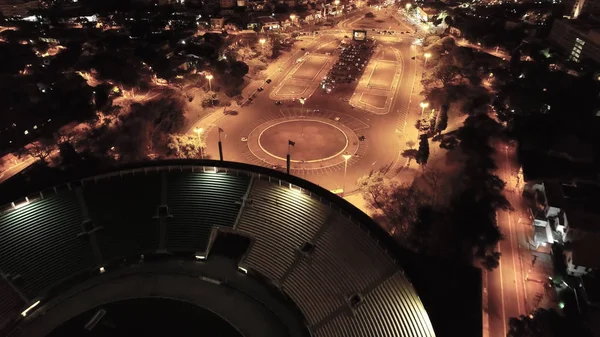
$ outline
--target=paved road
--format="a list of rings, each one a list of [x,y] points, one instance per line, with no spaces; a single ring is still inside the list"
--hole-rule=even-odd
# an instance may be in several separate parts
[[[516,160],[515,148],[499,142],[495,147],[497,151],[496,161],[498,168],[497,175],[506,182],[506,197],[513,207],[514,211],[497,211],[497,217],[498,225],[505,238],[497,245],[501,255],[500,264],[498,268],[492,272],[487,273],[484,283],[487,282],[487,295],[489,319],[489,337],[505,337],[508,327],[509,318],[529,314],[533,308],[531,289],[527,288],[527,270],[530,266],[529,262],[531,255],[529,239],[532,235],[531,230],[531,220],[524,207],[520,192],[519,167]]]
[[[206,135],[208,147],[206,152],[213,158],[218,158],[218,129],[214,125],[224,130],[221,136],[223,143],[224,159],[271,166],[271,162],[249,156],[248,144],[240,139],[248,136],[255,127],[269,121],[289,116],[289,111],[304,112],[322,110],[334,111],[331,118],[336,114],[340,117],[366,124],[368,128],[362,128],[356,131],[357,136],[365,136],[366,140],[358,145],[362,150],[348,162],[346,191],[354,191],[356,179],[374,170],[384,169],[393,177],[397,174],[397,169],[403,167],[405,159],[399,156],[404,146],[404,131],[412,133],[412,119],[416,114],[414,102],[409,103],[414,96],[413,90],[417,63],[409,58],[414,52],[410,38],[387,36],[378,42],[385,47],[392,47],[398,50],[400,57],[399,62],[403,70],[389,114],[378,116],[359,108],[351,107],[348,102],[354,90],[353,85],[340,85],[330,95],[318,90],[302,105],[297,101],[286,100],[279,106],[269,97],[273,90],[292,74],[297,66],[295,62],[289,62],[282,66],[282,71],[272,76],[272,83],[261,92],[252,103],[241,109],[237,115],[222,116],[213,122],[213,127]],[[298,175],[332,190],[341,188],[344,180],[344,164],[313,170],[292,169],[293,174]],[[345,30],[352,29],[352,21],[357,20],[359,16],[350,18],[342,23],[344,30],[337,28],[332,32],[321,31],[313,43],[305,48],[311,55],[330,52],[331,42],[340,40],[350,32]],[[308,73],[318,73],[318,69],[303,69]],[[313,81],[321,81],[318,75]],[[318,63],[313,62],[313,66],[318,67]]]

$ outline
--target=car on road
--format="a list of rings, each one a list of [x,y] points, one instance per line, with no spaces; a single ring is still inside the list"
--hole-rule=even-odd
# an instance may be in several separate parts
[[[275,103],[276,105],[280,105],[283,103],[280,101],[276,101]]]
[[[268,84],[269,84],[273,81],[271,79],[267,79],[266,82]]]
[[[264,89],[262,86],[257,89],[259,92],[264,90]]]
[[[247,142],[248,141],[247,137],[241,137],[241,141],[243,142]]]
[[[306,49],[305,48],[301,48],[301,51],[305,51]]]

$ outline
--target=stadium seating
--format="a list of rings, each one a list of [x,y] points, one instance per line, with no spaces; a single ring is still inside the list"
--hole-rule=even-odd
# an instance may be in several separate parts
[[[83,218],[78,204],[72,192],[66,191],[56,195],[51,195],[42,199],[23,204],[19,207],[0,216],[0,271],[18,278],[17,283],[25,295],[32,298],[40,294],[46,287],[51,286],[79,272],[92,268],[94,264],[91,247],[86,237],[77,237],[82,231]]]
[[[250,267],[260,272],[277,283],[294,261],[296,252],[304,242],[310,241],[325,221],[327,215],[327,211],[324,205],[308,196],[286,186],[282,186],[264,181],[255,181],[249,197],[250,200],[243,213],[237,229],[255,236],[255,241],[253,247],[245,262]]]
[[[21,298],[5,280],[0,274],[0,333],[2,330],[9,321],[10,318],[18,314],[25,307],[25,302]]]
[[[339,215],[331,220],[326,229],[316,242],[314,252],[308,259],[304,259],[284,284],[284,289],[304,311],[307,318],[311,324],[316,324],[346,303],[349,296],[356,293],[360,293],[378,284],[391,275],[397,269],[392,260],[356,225]],[[311,288],[311,293],[305,290]]]
[[[95,180],[87,180],[83,182],[84,197],[93,225],[103,227],[99,232],[98,244],[105,260],[109,260],[152,252],[158,250],[158,221],[156,217],[160,199],[160,177],[157,173],[141,174],[122,176],[117,175]]]
[[[339,336],[356,337],[369,337],[373,336],[384,337],[409,336],[433,337],[435,334],[425,310],[417,294],[401,272],[398,272],[365,296],[363,301],[351,312],[344,312],[324,324],[317,332],[317,337],[335,337]]]
[[[434,337],[434,332],[427,314],[415,291],[392,256],[386,250],[384,234],[372,229],[377,226],[363,214],[335,196],[295,177],[291,178],[266,169],[243,164],[224,162],[224,169],[206,171],[205,167],[176,162],[180,166],[156,164],[150,169],[141,168],[84,179],[43,194],[43,198],[22,204],[7,206],[9,210],[0,214],[0,271],[11,283],[0,277],[0,330],[7,316],[16,317],[27,301],[39,298],[43,301],[46,289],[83,271],[94,270],[103,262],[154,252],[165,243],[169,252],[202,252],[206,247],[213,227],[229,227],[253,237],[254,242],[240,269],[248,269],[248,278],[256,271],[273,283],[294,303],[304,316],[300,324],[310,326],[318,337],[381,337],[404,336]],[[236,272],[232,264],[231,273],[244,279],[245,275]],[[94,228],[94,235],[84,235]],[[304,188],[293,186],[286,179]]]
[[[167,186],[167,203],[169,211],[167,235],[168,249],[174,251],[204,251],[208,242],[211,230],[214,226],[233,227],[240,208],[239,204],[247,190],[250,179],[246,176],[237,176],[218,173],[172,173],[168,175]]]

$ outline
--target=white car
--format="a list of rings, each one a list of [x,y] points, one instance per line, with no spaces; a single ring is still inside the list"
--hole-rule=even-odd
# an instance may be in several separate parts
[[[243,142],[247,142],[248,141],[247,137],[241,137],[241,141]]]

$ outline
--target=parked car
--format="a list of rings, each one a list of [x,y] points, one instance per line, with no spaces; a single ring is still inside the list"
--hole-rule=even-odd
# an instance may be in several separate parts
[[[266,82],[268,84],[269,84],[273,81],[271,79],[267,79]]]
[[[276,101],[275,103],[276,105],[280,105],[283,103],[280,101]]]
[[[257,89],[259,92],[264,90],[264,89],[262,86]]]

